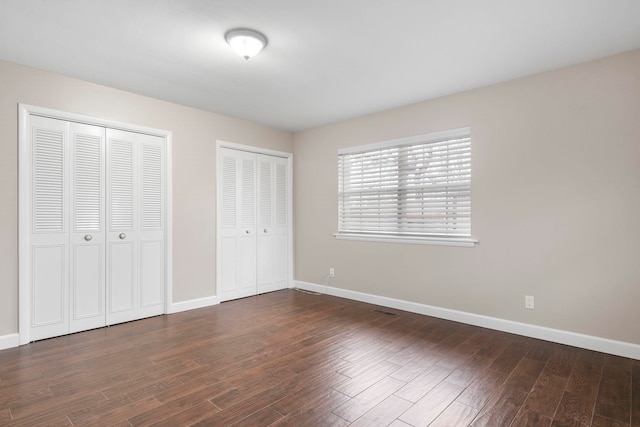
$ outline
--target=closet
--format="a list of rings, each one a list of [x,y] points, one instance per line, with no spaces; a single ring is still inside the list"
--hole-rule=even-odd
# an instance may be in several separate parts
[[[221,301],[245,297],[281,289],[288,288],[290,281],[290,269],[291,235],[290,222],[291,210],[290,187],[290,157],[286,157],[286,153],[279,155],[264,154],[245,150],[219,147],[218,153],[218,296]]]
[[[21,263],[21,298],[28,297],[27,305],[21,304],[21,333],[26,321],[29,325],[29,340],[36,340],[128,321],[165,313],[166,259],[165,231],[166,191],[166,140],[163,136],[31,114],[26,117],[21,143],[20,175],[21,220],[27,223],[21,230],[21,253],[27,256]]]

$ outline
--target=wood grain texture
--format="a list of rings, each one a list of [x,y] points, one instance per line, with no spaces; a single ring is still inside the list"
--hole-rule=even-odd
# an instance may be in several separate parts
[[[640,427],[640,361],[634,361],[632,369],[632,402],[631,427]]]
[[[552,425],[556,427],[567,426],[589,426],[592,420],[595,403],[598,392],[604,359],[603,354],[582,350],[579,354],[555,415],[555,419]]]
[[[622,423],[630,424],[632,395],[631,397],[631,372],[633,364],[631,360],[615,356],[606,355],[604,362],[598,396],[596,400],[594,415],[600,417],[613,420]]]
[[[434,388],[398,418],[407,423],[416,427],[426,427],[442,413],[454,400],[458,395],[462,392],[463,388],[457,385],[442,381]]]
[[[468,426],[478,413],[478,410],[456,402],[453,402],[443,411],[437,417],[429,426],[430,427]]]
[[[123,427],[162,426],[383,426],[404,427],[511,426],[640,427],[640,361],[609,355],[333,297],[286,290],[171,315],[162,316],[37,342],[0,352],[0,426],[81,426],[104,425]]]

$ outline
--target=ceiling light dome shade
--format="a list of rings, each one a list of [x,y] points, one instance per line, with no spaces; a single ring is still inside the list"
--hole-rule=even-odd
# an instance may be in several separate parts
[[[229,31],[224,35],[227,42],[235,52],[246,60],[258,54],[267,44],[267,40],[264,35],[256,31],[248,29],[234,29]]]

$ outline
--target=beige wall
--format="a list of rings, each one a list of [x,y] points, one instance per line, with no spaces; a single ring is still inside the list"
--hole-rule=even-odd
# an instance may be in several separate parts
[[[610,58],[389,111],[296,134],[294,173],[295,192],[296,280],[326,285],[329,266],[336,269],[331,285],[340,288],[606,338],[640,344],[640,87],[640,50]],[[332,235],[337,229],[337,152],[338,148],[469,126],[472,130],[472,233],[480,242],[475,248],[375,243],[335,240]],[[536,296],[536,310],[524,309],[524,295]]]
[[[294,186],[296,279],[326,285],[329,266],[337,269],[330,285],[361,292],[640,344],[640,257],[638,216],[640,201],[640,50],[595,62],[401,108],[296,134],[278,130],[0,61],[0,194],[4,200],[0,207],[0,336],[17,332],[18,289],[17,270],[17,103],[23,103],[173,131],[174,302],[215,295],[215,139],[294,152]],[[473,234],[481,243],[472,248],[336,241],[333,236],[337,226],[337,148],[468,126],[473,130]],[[536,311],[524,310],[524,294],[536,296]]]
[[[0,61],[0,196],[3,201],[0,206],[0,336],[18,332],[18,211],[17,104],[23,103],[138,125],[173,131],[173,299],[175,303],[215,295],[215,143],[217,139],[289,152],[293,151],[293,134],[258,125],[85,82]]]

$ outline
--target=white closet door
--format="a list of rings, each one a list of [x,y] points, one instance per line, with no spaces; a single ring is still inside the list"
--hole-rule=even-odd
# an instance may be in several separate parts
[[[107,254],[106,258],[107,266],[106,276],[107,284],[107,324],[123,322],[135,318],[135,313],[137,302],[138,271],[137,264],[137,221],[137,180],[136,169],[138,161],[137,156],[137,147],[135,135],[129,132],[108,129],[107,134],[108,145],[107,154],[107,220],[108,224],[107,233]]]
[[[224,301],[287,288],[289,284],[289,214],[290,210],[289,179],[289,166],[287,158],[261,154],[221,147],[218,152],[218,189],[219,193],[218,248],[218,289],[220,301]]]
[[[166,181],[167,141],[164,137],[107,128],[99,123],[82,120],[75,121],[43,117],[50,111],[25,115],[21,108],[19,146],[20,196],[20,343],[52,337],[165,313],[167,281],[166,210],[169,185]]]
[[[288,178],[287,174],[288,168],[287,159],[268,155],[258,155],[258,207],[257,268],[257,282],[258,294],[288,288],[287,260],[288,248]]]
[[[220,181],[219,186],[222,204],[220,211],[221,215],[219,222],[219,260],[220,300],[222,301],[255,295],[257,291],[256,284],[256,179],[257,167],[255,154],[242,151],[226,149],[222,148],[219,153],[218,164]]]
[[[107,249],[106,253],[107,309],[107,324],[118,323],[164,313],[164,251],[163,230],[164,142],[163,138],[119,130],[107,129]]]
[[[70,243],[70,333],[105,326],[105,219],[104,201],[105,197],[105,173],[104,169],[105,147],[105,128],[75,123],[70,123],[71,149],[71,212]]]
[[[68,148],[69,128],[68,123],[43,117],[33,116],[30,121],[27,138],[29,139],[31,167],[30,182],[30,205],[31,229],[29,233],[31,262],[29,267],[31,304],[30,311],[30,335],[32,340],[47,338],[68,333],[69,329],[69,250],[68,224],[69,206]]]
[[[31,339],[35,340],[105,326],[104,269],[104,128],[35,116],[31,120],[33,169],[32,174],[32,219],[33,231],[31,236],[32,250],[32,300]]]
[[[165,140],[161,137],[139,134],[139,156],[140,160],[138,193],[140,201],[139,208],[139,248],[140,270],[138,318],[147,317],[164,313],[166,269],[165,262],[165,231],[166,157]]]

